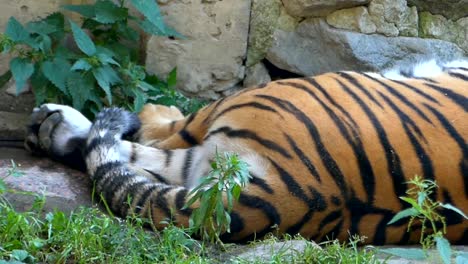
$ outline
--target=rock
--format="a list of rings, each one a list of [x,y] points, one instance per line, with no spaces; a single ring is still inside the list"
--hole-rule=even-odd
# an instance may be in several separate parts
[[[420,33],[421,37],[428,38],[433,38],[440,39],[452,42],[456,44],[461,48],[468,54],[468,18],[462,18],[455,22],[448,20],[444,17],[440,15],[433,15],[428,12],[422,12],[420,15]]]
[[[293,16],[300,17],[322,17],[327,15],[331,13],[336,10],[358,6],[367,4],[370,0],[282,0],[283,3],[288,13]]]
[[[272,81],[271,80],[271,78],[264,64],[260,62],[253,66],[247,68],[246,73],[246,77],[244,80],[243,86],[247,88],[248,87],[250,87],[258,85]]]
[[[418,17],[418,12],[416,7],[410,7],[412,8],[407,8],[404,12],[400,20],[396,23],[397,27],[399,30],[399,36],[418,37],[419,21]]]
[[[408,0],[408,5],[412,6],[416,6],[419,11],[427,11],[433,14],[439,14],[443,16],[452,20],[456,20],[460,18],[464,17],[468,15],[468,0]]]
[[[26,125],[29,121],[29,114],[13,113],[0,111],[0,141],[20,141],[24,140],[26,131],[25,132]]]
[[[4,148],[0,148],[0,175],[3,177],[8,175],[8,170],[11,169],[11,159],[16,163],[20,172],[22,172],[22,176],[18,177],[11,176],[4,178],[8,188],[15,192],[5,194],[5,196],[15,209],[21,211],[25,211],[30,209],[34,201],[36,195],[43,196],[46,198],[44,208],[46,212],[56,209],[66,212],[69,212],[81,206],[92,206],[91,191],[91,184],[89,178],[83,173],[67,168],[62,165],[45,158],[40,158],[31,156],[22,149]]]
[[[252,0],[252,7],[250,25],[250,30],[248,42],[248,49],[246,66],[250,66],[259,63],[264,57],[269,47],[271,46],[273,34],[276,29],[279,17],[280,17],[281,1],[279,0]]]
[[[321,248],[316,243],[312,241],[300,240],[288,240],[286,241],[278,241],[274,242],[264,241],[250,245],[237,246],[233,249],[229,250],[218,259],[220,262],[225,263],[235,262],[235,260],[242,260],[242,262],[251,263],[268,263],[272,262],[273,258],[273,254],[281,252],[282,260],[285,260],[289,255],[294,256],[300,254],[309,248]]]
[[[274,35],[274,41],[266,56],[269,61],[279,68],[301,75],[313,75],[326,72],[340,70],[352,70],[377,71],[388,68],[396,64],[409,63],[422,59],[433,57],[443,60],[447,60],[463,56],[463,51],[454,44],[445,41],[404,37],[387,37],[375,34],[369,35],[332,28],[321,18],[312,18],[301,22],[295,32],[289,32],[277,30]]]
[[[376,25],[372,21],[366,8],[364,7],[356,7],[354,8],[344,9],[336,11],[328,15],[326,18],[327,23],[337,28],[350,30],[368,34],[376,32]]]
[[[399,31],[396,25],[403,17],[407,8],[406,4],[406,0],[372,0],[369,5],[369,13],[373,22],[374,22],[377,28],[377,33],[383,34],[387,36],[398,36]]]
[[[146,65],[148,70],[160,76],[166,76],[173,68],[177,67],[177,88],[190,95],[196,95],[211,98],[218,98],[220,92],[233,87],[243,80],[245,68],[243,64],[246,54],[251,2],[250,0],[236,1],[214,1],[194,0],[192,1],[170,1],[160,7],[165,20],[169,25],[185,36],[185,39],[169,39],[165,37],[151,37],[147,44],[147,52]]]

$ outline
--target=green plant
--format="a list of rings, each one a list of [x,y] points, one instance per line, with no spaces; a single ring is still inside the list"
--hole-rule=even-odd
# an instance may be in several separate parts
[[[175,68],[170,74],[167,81],[160,80],[155,76],[148,75],[144,67],[138,64],[140,33],[128,25],[131,21],[147,33],[163,36],[183,37],[164,23],[157,4],[155,0],[130,0],[131,4],[143,15],[142,19],[131,15],[125,1],[97,0],[93,5],[64,5],[63,9],[82,15],[81,27],[62,13],[54,13],[44,18],[21,25],[13,16],[8,22],[5,34],[0,35],[0,50],[15,55],[10,64],[10,72],[5,73],[0,79],[7,79],[11,74],[15,80],[18,94],[22,91],[29,80],[33,89],[37,104],[48,102],[68,104],[90,116],[98,112],[101,108],[112,104],[122,106],[134,111],[139,111],[146,102],[164,102],[164,98],[170,96],[177,97],[180,102],[184,97],[173,90],[176,78]]]
[[[20,165],[18,165],[13,161],[15,160],[11,160],[11,167],[7,169],[7,173],[5,176],[1,177],[0,178],[0,196],[8,190],[5,181],[5,179],[9,177],[20,177],[24,175],[24,171],[23,173],[19,168]]]
[[[449,241],[443,236],[446,232],[446,219],[440,214],[438,210],[443,208],[455,211],[466,219],[468,218],[462,211],[450,204],[444,204],[438,201],[434,201],[429,197],[438,186],[435,181],[424,179],[416,175],[413,179],[408,182],[412,187],[407,190],[408,196],[399,198],[412,206],[400,212],[395,215],[388,224],[392,224],[401,219],[410,217],[407,230],[409,232],[413,224],[418,220],[421,224],[420,244],[422,245],[422,250],[416,249],[387,249],[381,251],[391,254],[418,259],[425,259],[428,257],[426,253],[427,250],[436,246],[438,253],[445,264],[450,264],[452,254]],[[438,223],[442,223],[442,228],[438,228]]]
[[[234,202],[238,200],[241,192],[248,182],[250,177],[248,169],[248,164],[241,160],[237,154],[231,153],[225,153],[221,156],[217,151],[214,160],[211,164],[212,171],[201,180],[200,184],[188,194],[192,196],[187,202],[186,207],[193,205],[199,200],[199,207],[194,209],[190,218],[189,223],[190,227],[193,232],[198,234],[205,240],[223,245],[219,237],[222,232],[230,232],[230,225],[231,221],[230,214],[233,208]],[[224,197],[226,200],[226,208],[224,205]]]

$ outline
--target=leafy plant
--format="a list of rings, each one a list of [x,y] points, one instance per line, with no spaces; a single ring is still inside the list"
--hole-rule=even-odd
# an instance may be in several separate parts
[[[7,169],[7,173],[5,176],[1,177],[0,178],[0,195],[1,195],[7,191],[7,187],[5,181],[6,178],[11,177],[20,177],[24,175],[24,171],[23,173],[19,168],[20,165],[18,165],[13,161],[15,160],[11,160],[11,167]]]
[[[233,208],[234,202],[239,199],[242,188],[244,188],[248,182],[250,177],[248,169],[248,164],[240,159],[238,155],[233,153],[225,153],[221,156],[217,151],[214,160],[211,164],[212,169],[208,176],[204,177],[198,185],[188,194],[193,196],[188,200],[185,207],[189,207],[199,201],[199,207],[194,209],[190,218],[189,223],[190,227],[193,232],[198,234],[205,240],[223,245],[219,237],[222,232],[230,232],[230,225],[231,221],[230,214]],[[224,204],[224,197],[226,200],[226,208]]]
[[[422,250],[418,249],[387,249],[382,251],[387,253],[415,259],[425,259],[428,257],[426,253],[427,250],[436,246],[438,253],[445,264],[450,264],[452,254],[449,241],[443,236],[446,232],[446,220],[437,210],[443,208],[452,210],[467,219],[468,218],[461,210],[450,204],[444,204],[438,201],[434,201],[429,197],[438,186],[435,181],[424,179],[416,175],[415,178],[407,182],[413,186],[407,190],[408,196],[399,198],[412,206],[400,212],[395,215],[388,224],[392,224],[404,218],[410,218],[407,230],[409,232],[413,224],[418,220],[421,224],[421,230],[420,243],[422,246]],[[442,223],[442,228],[438,228],[438,223]]]
[[[16,81],[17,93],[21,92],[29,81],[33,89],[37,104],[48,102],[68,104],[90,116],[98,112],[101,108],[112,104],[122,106],[138,112],[146,102],[164,102],[164,98],[170,94],[172,97],[185,98],[173,90],[176,78],[175,69],[169,76],[167,81],[160,80],[155,76],[148,75],[144,67],[138,64],[138,44],[141,35],[137,30],[129,26],[130,22],[137,25],[146,33],[164,36],[183,37],[164,23],[156,1],[152,0],[130,0],[131,4],[142,14],[143,18],[132,16],[125,1],[97,0],[94,4],[70,5],[62,6],[65,10],[77,13],[82,16],[81,26],[57,12],[36,21],[29,22],[23,25],[13,17],[9,20],[5,33],[0,35],[0,50],[15,55],[10,64],[11,74]],[[1,77],[9,78],[9,71]]]

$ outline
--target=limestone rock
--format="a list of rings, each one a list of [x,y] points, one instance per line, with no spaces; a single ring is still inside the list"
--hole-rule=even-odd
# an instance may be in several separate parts
[[[410,7],[412,8],[407,8],[404,12],[400,20],[396,23],[397,27],[399,30],[399,36],[417,37],[418,35],[419,21],[418,17],[418,12],[416,7]]]
[[[375,34],[369,35],[332,28],[322,19],[307,19],[300,24],[295,32],[288,32],[279,30],[275,32],[273,45],[269,50],[266,58],[276,66],[282,69],[302,75],[313,75],[326,72],[340,70],[350,70],[377,71],[391,67],[396,64],[412,62],[416,60],[432,57],[447,60],[463,56],[463,51],[454,44],[444,41],[438,40],[401,37],[387,37]]]
[[[299,17],[320,17],[325,16],[336,10],[358,6],[367,4],[370,0],[282,0],[283,3],[288,13],[294,16]]]
[[[280,14],[281,4],[280,0],[253,0],[252,5],[249,39],[248,40],[248,48],[246,65],[249,66],[253,65],[261,61],[264,57],[273,40],[272,37],[277,25]]]
[[[194,0],[192,1],[170,1],[166,4],[160,6],[166,23],[185,36],[185,39],[170,39],[163,37],[151,37],[148,42],[146,64],[148,70],[162,76],[166,76],[173,68],[177,67],[177,88],[188,94],[195,94],[209,98],[219,98],[218,92],[231,88],[243,80],[245,70],[243,64],[246,54],[251,0],[237,1],[233,0],[227,1],[214,1]]]
[[[372,21],[366,8],[364,7],[356,7],[354,8],[344,9],[336,11],[327,16],[326,19],[327,23],[337,28],[350,30],[368,34],[376,32],[376,25]]]
[[[440,15],[433,15],[428,12],[422,12],[420,15],[420,31],[421,37],[441,39],[455,43],[467,53],[468,53],[468,17],[462,18],[455,22],[448,20],[444,17]]]
[[[377,28],[377,32],[383,34],[387,36],[398,36],[399,31],[396,25],[403,17],[407,8],[406,4],[406,0],[372,0],[369,6],[369,13],[371,17]]]
[[[29,121],[29,114],[13,113],[0,111],[0,141],[20,141],[24,140],[25,135],[26,131],[25,130],[26,126]]]
[[[0,147],[0,175],[4,176],[11,167],[12,158],[18,166],[23,175],[19,177],[10,176],[5,179],[8,188],[19,192],[7,193],[5,196],[15,209],[21,211],[25,211],[30,209],[36,195],[44,195],[46,199],[44,207],[45,212],[57,209],[65,212],[69,212],[81,206],[92,206],[91,191],[92,186],[88,177],[83,173],[67,168],[62,165],[45,158],[39,158],[31,156],[23,150],[11,148],[4,148]]]
[[[443,16],[452,20],[456,20],[468,15],[468,0],[408,0],[408,5],[412,6],[416,6],[419,11],[427,11],[433,14],[439,14]]]
[[[250,87],[258,85],[272,81],[271,80],[271,78],[264,64],[260,62],[255,65],[252,66],[247,68],[246,73],[246,77],[244,80],[243,86],[246,87]]]

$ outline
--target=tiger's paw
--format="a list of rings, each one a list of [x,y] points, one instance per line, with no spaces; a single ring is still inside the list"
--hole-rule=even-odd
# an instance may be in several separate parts
[[[84,165],[81,151],[84,147],[92,123],[78,111],[68,106],[55,104],[45,104],[34,109],[29,123],[27,127],[27,133],[25,141],[25,148],[33,154],[46,155],[75,167],[80,168]]]

